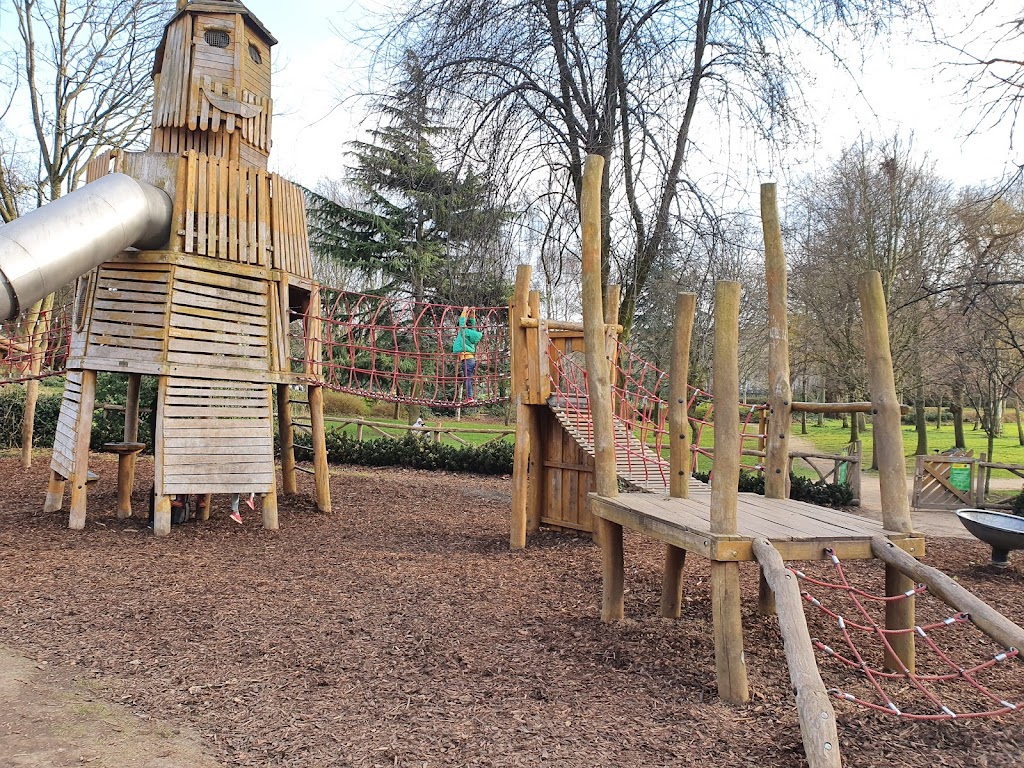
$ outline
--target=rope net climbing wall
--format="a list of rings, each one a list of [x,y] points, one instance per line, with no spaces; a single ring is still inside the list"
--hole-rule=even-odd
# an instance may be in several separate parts
[[[438,409],[460,407],[469,402],[459,355],[452,351],[459,329],[461,308],[422,302],[321,288],[319,304],[308,308],[305,324],[293,323],[292,349],[293,371],[303,371],[308,365],[319,370],[324,387],[379,400],[422,405]],[[476,308],[476,329],[483,334],[475,350],[474,398],[477,405],[497,403],[509,399],[508,309],[504,307]],[[301,328],[320,328],[319,339],[307,338]]]

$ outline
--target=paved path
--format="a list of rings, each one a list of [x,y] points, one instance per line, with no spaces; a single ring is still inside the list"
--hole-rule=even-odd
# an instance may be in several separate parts
[[[965,529],[953,511],[924,511],[911,509],[915,529],[929,536],[974,539],[972,535]],[[882,519],[882,513],[879,480],[876,474],[863,473],[861,481],[861,506],[853,511],[879,521]],[[790,450],[812,453],[818,450],[811,442],[797,435],[790,435]],[[990,481],[993,489],[1015,490],[1021,488],[1021,479],[1001,478]],[[907,477],[908,496],[913,493],[913,474]],[[912,461],[908,460],[908,466],[913,467]]]

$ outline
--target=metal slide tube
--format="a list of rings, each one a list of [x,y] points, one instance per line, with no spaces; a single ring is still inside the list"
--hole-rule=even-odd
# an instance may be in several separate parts
[[[0,320],[8,319],[127,248],[158,249],[169,241],[173,201],[159,188],[117,173],[105,176],[11,222],[0,228]]]

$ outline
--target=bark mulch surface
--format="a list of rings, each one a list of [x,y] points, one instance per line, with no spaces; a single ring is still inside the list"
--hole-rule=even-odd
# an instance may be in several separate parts
[[[92,492],[86,531],[66,531],[66,515],[40,513],[48,472],[45,456],[24,472],[15,459],[0,459],[0,643],[42,664],[71,669],[108,699],[143,717],[169,719],[201,734],[211,755],[228,766],[691,766],[712,758],[717,765],[800,766],[804,754],[777,622],[756,614],[757,570],[743,564],[745,644],[752,698],[745,706],[725,706],[716,696],[707,562],[692,555],[686,564],[684,616],[677,622],[657,618],[662,550],[657,543],[626,533],[627,620],[609,627],[599,622],[600,556],[588,538],[542,531],[518,554],[507,551],[510,480],[409,471],[333,468],[333,516],[315,512],[310,476],[300,475],[300,495],[280,500],[280,532],[262,531],[258,515],[243,508],[243,526],[227,519],[227,498],[216,496],[213,520],[183,524],[159,541],[136,520],[116,520],[113,457],[95,456],[93,464],[103,478]],[[914,722],[836,701],[845,764],[852,766],[1024,766],[1024,714],[953,722]],[[932,540],[927,559],[1018,621],[1024,623],[1024,554],[1002,573],[988,567],[988,549],[975,542]],[[965,662],[999,652],[968,624],[935,630],[943,649]],[[1024,662],[1010,660],[980,676],[1007,700],[1024,701]],[[819,659],[826,683],[871,698],[871,688],[835,660]],[[963,683],[941,689],[944,702],[961,711],[987,705]],[[883,567],[876,563],[846,563],[851,581],[881,591]],[[905,681],[894,681],[889,694],[906,711],[934,711]],[[808,606],[811,631],[838,650],[846,648],[833,623]],[[152,464],[141,462],[135,507],[144,510]],[[928,597],[919,599],[919,622],[949,614]],[[878,659],[878,640],[859,634],[867,658]],[[811,588],[831,606],[843,605],[839,593]],[[831,579],[832,565],[813,563],[804,570]],[[922,668],[937,662],[931,650],[921,648]]]

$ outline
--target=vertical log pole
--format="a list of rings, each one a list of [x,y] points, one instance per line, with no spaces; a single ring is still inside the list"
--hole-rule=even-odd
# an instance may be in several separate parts
[[[688,498],[691,469],[690,434],[688,415],[688,366],[697,295],[690,293],[679,293],[676,299],[674,328],[669,385],[669,413],[670,478],[669,483],[670,498]],[[682,587],[682,576],[685,563],[685,550],[670,544],[666,546],[661,601],[661,616],[667,618],[679,618],[681,611]]]
[[[864,326],[864,340],[872,407],[875,454],[878,466],[883,523],[884,529],[906,533],[913,531],[906,482],[906,462],[902,442],[900,405],[897,399],[890,347],[886,305],[880,274],[876,270],[860,275],[859,290]],[[914,669],[915,655],[914,634],[910,632],[888,638],[897,658],[886,652],[885,665],[892,670]],[[915,601],[911,598],[886,603],[886,629],[905,629],[914,627]],[[914,588],[914,582],[892,566],[886,565],[886,595],[892,597]]]
[[[715,407],[714,461],[711,496],[710,525],[712,534],[734,535],[737,531],[737,503],[741,448],[739,406],[738,329],[740,283],[723,281],[716,284],[714,315],[713,392]],[[726,702],[736,704],[748,701],[749,695],[744,657],[740,598],[739,563],[711,561],[711,585],[717,685],[720,697]]]
[[[765,247],[765,261],[768,302],[768,356],[769,414],[766,447],[765,498],[786,499],[786,490],[791,404],[787,303],[787,276],[777,204],[775,183],[761,184],[761,213]]]
[[[278,424],[282,473],[282,490],[285,495],[294,495],[297,491],[294,443],[294,430],[291,411],[289,384],[282,383],[277,385]]]
[[[166,376],[159,376],[157,397],[154,405],[156,409],[155,420],[155,432],[153,436],[154,464],[154,518],[153,525],[154,535],[159,537],[169,535],[171,530],[171,497],[164,494],[164,480],[163,476],[164,466],[163,409],[167,398],[168,380]]]
[[[75,426],[74,465],[72,484],[69,520],[69,529],[80,530],[85,528],[87,504],[87,489],[90,440],[96,389],[96,371],[86,370],[82,372],[81,392],[78,415]]]
[[[141,374],[133,373],[128,375],[128,381],[125,412],[124,442],[138,442],[139,415],[141,383]]]
[[[510,523],[510,550],[525,548],[528,525],[528,511],[530,483],[530,461],[532,442],[530,417],[527,399],[527,368],[525,331],[520,324],[520,319],[529,312],[529,290],[532,268],[528,265],[519,265],[517,269],[512,300],[509,309],[511,356],[511,395],[515,404],[516,426],[514,453],[512,504]]]
[[[322,512],[331,513],[330,479],[326,445],[326,431],[324,413],[323,392],[322,387],[310,385],[308,389],[308,393],[314,461],[315,492],[317,508]]]
[[[783,250],[775,183],[761,184],[761,213],[765,252],[765,261],[768,307],[768,359],[769,415],[761,434],[765,434],[765,498],[783,499],[788,496],[789,452],[789,436],[792,412],[789,358],[787,300],[788,296],[786,262]],[[775,595],[765,582],[765,576],[762,570],[759,575],[758,611],[763,615],[773,615],[775,611]]]
[[[618,496],[617,482],[610,368],[607,355],[605,319],[602,306],[601,245],[601,194],[604,158],[591,153],[585,162],[581,207],[582,251],[582,290],[584,337],[590,408],[593,430],[595,454],[594,487],[596,493],[607,498]],[[601,619],[605,622],[621,620],[624,614],[623,591],[624,572],[623,557],[623,534],[621,525],[595,517],[596,532],[602,548],[603,593]]]
[[[63,496],[65,488],[65,479],[55,471],[51,470],[47,493],[44,503],[43,512],[50,513],[58,511],[62,508],[63,502]]]

